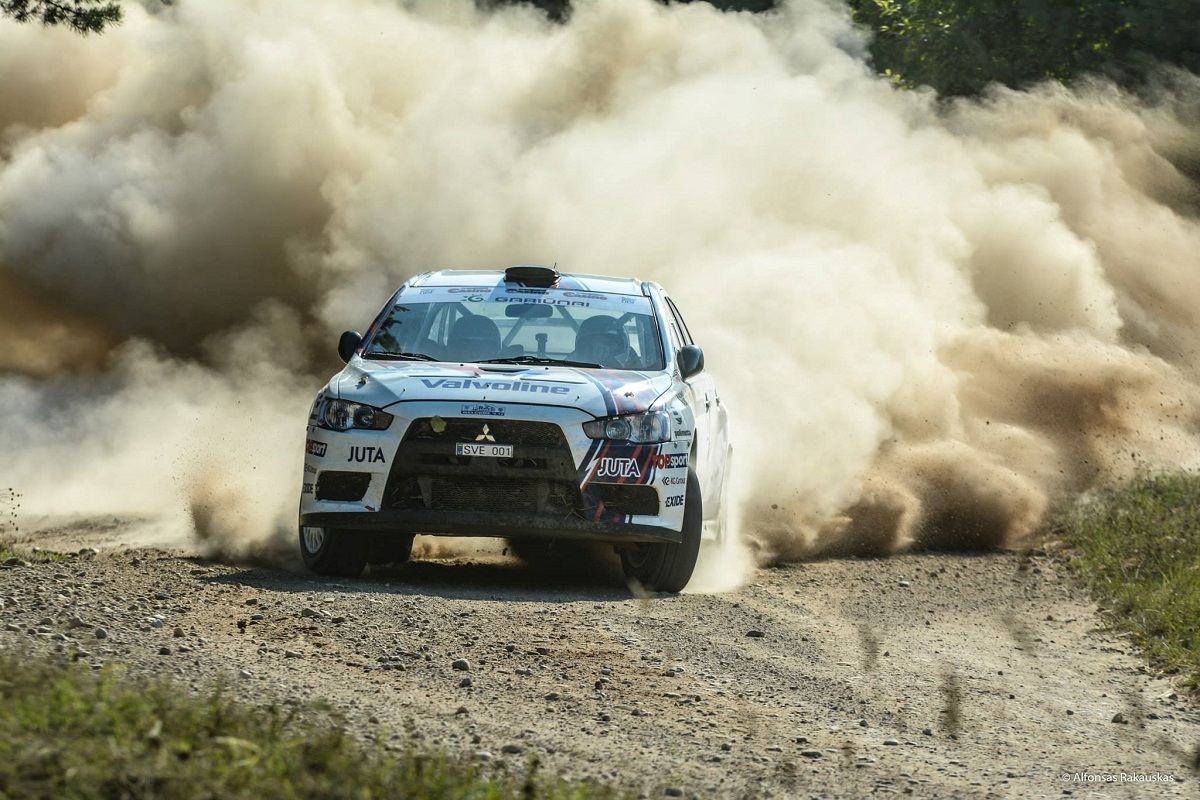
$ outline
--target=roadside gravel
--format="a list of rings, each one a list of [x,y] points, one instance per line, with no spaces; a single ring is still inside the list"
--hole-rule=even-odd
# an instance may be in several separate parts
[[[181,551],[112,548],[49,564],[11,564],[0,569],[0,646],[27,640],[93,665],[123,664],[136,673],[166,674],[198,690],[222,680],[243,700],[291,703],[325,699],[363,736],[397,746],[414,738],[518,770],[536,755],[543,769],[567,778],[592,777],[651,797],[860,797],[870,794],[911,794],[922,797],[1195,797],[1198,777],[1190,770],[1200,738],[1200,713],[1162,678],[1148,675],[1124,639],[1100,631],[1096,607],[1045,556],[924,554],[877,560],[835,560],[758,571],[751,584],[729,594],[632,598],[604,565],[584,564],[553,574],[489,558],[423,561],[352,582],[213,563]],[[1100,782],[1119,774],[1171,776],[1171,782]]]

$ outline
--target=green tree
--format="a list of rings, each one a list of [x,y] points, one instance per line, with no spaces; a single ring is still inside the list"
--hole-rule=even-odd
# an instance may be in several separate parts
[[[121,22],[123,11],[115,0],[0,0],[0,16],[7,16],[18,22],[36,21],[48,26],[63,25],[81,33],[101,32],[106,26]]]
[[[876,32],[871,49],[876,68],[907,85],[930,85],[946,96],[975,94],[992,81],[1016,87],[1047,79],[1067,80],[1084,72],[1106,73],[1126,83],[1137,83],[1155,63],[1168,63],[1200,71],[1200,0],[847,0],[857,22]]]
[[[1136,0],[1131,2],[1120,3],[1122,19],[1125,25],[1117,45],[1117,54],[1124,57],[1126,69],[1132,61],[1135,69],[1143,59],[1150,58],[1171,63],[1200,74],[1200,0]],[[1112,64],[1117,70],[1122,65]]]

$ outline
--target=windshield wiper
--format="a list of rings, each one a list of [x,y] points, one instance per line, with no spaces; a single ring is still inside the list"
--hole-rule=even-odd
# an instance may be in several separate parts
[[[524,355],[512,357],[492,359],[476,362],[486,364],[528,364],[551,365],[591,368],[602,368],[601,364],[594,363],[550,358],[531,355]]]
[[[437,359],[424,353],[408,352],[378,351],[368,351],[363,354],[363,358],[374,359],[414,360],[421,361],[436,361]]]

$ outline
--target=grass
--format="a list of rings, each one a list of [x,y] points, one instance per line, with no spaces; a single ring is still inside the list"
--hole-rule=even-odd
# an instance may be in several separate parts
[[[36,548],[29,548],[18,546],[6,541],[0,535],[0,562],[14,557],[30,563],[50,563],[66,561],[72,557],[68,554]]]
[[[420,752],[415,745],[397,754],[354,738],[326,716],[232,702],[217,688],[199,697],[170,682],[133,679],[116,670],[95,671],[23,652],[0,650],[0,798],[468,798],[472,800],[515,798],[554,800],[615,796],[601,787],[542,780],[531,761],[525,779],[507,775],[493,766],[457,759],[441,752]]]
[[[17,532],[16,513],[19,506],[20,495],[11,488],[0,489],[0,534]]]
[[[1071,564],[1108,608],[1114,626],[1129,632],[1156,668],[1165,673],[1180,675],[1183,688],[1193,693],[1200,693],[1200,474],[1143,474],[1128,484],[1085,499],[1058,516],[1052,529],[1072,548]]]
[[[10,558],[17,558],[30,563],[47,563],[67,560],[70,555],[42,550],[38,548],[27,548],[14,545],[6,539],[19,531],[17,523],[17,511],[20,507],[21,495],[11,488],[0,489],[0,563]]]

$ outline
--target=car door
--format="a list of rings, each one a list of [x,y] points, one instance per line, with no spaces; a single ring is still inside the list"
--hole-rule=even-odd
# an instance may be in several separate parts
[[[690,389],[693,411],[695,415],[695,442],[696,458],[700,462],[694,466],[705,497],[714,499],[720,487],[716,477],[720,472],[720,463],[724,450],[724,430],[718,418],[719,402],[714,379],[706,369],[684,380]],[[676,354],[682,346],[695,344],[681,313],[671,298],[663,295],[669,314],[669,327],[673,348]],[[705,517],[709,516],[706,508]]]

